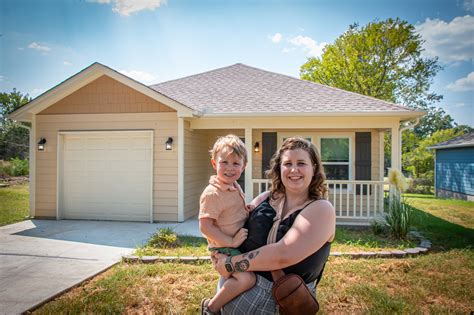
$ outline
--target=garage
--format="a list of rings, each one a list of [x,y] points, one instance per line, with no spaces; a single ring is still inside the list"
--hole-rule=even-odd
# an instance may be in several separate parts
[[[58,202],[57,217],[61,219],[121,220],[126,221],[141,221],[152,222],[153,131],[87,131],[83,132],[59,132],[58,162]]]

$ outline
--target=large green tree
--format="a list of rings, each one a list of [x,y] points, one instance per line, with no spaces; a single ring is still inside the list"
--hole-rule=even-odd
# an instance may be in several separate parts
[[[430,91],[430,86],[434,77],[441,68],[437,58],[425,58],[421,55],[423,41],[420,35],[415,32],[414,26],[403,20],[391,18],[383,21],[375,21],[361,27],[357,24],[352,25],[333,43],[326,46],[321,57],[313,57],[308,59],[306,63],[301,66],[300,75],[302,79],[316,82],[340,88],[380,99],[405,105],[415,109],[419,109],[429,112],[415,129],[416,136],[425,137],[439,129],[445,129],[454,127],[452,118],[434,104],[442,99],[442,96]]]
[[[22,127],[29,126],[25,123],[17,122],[7,118],[7,115],[13,111],[31,100],[28,95],[24,95],[15,89],[9,93],[4,92],[0,93],[0,159],[7,160],[15,157],[24,158],[28,157],[29,137],[28,129]]]

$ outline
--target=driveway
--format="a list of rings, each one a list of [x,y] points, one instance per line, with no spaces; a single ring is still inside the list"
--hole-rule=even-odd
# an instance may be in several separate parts
[[[17,314],[31,309],[51,298],[109,268],[119,261],[123,255],[131,253],[136,247],[143,244],[151,234],[161,227],[173,227],[178,234],[183,234],[200,236],[197,220],[193,219],[182,223],[158,224],[123,222],[66,220],[29,220],[18,223],[0,227],[0,314]]]

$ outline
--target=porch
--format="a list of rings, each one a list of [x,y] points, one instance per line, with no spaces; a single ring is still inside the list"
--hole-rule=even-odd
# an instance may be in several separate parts
[[[196,214],[196,205],[210,175],[214,173],[209,161],[209,151],[217,137],[231,133],[239,136],[246,144],[249,159],[246,170],[238,182],[244,189],[248,202],[267,188],[269,183],[264,174],[269,167],[269,161],[283,141],[288,137],[301,136],[312,142],[319,150],[328,180],[329,200],[336,209],[337,225],[369,225],[372,220],[383,213],[384,197],[384,134],[390,131],[392,144],[391,165],[397,169],[400,164],[399,121],[392,118],[378,118],[356,117],[332,119],[322,117],[318,118],[300,117],[293,119],[287,118],[281,119],[265,120],[261,118],[257,120],[253,118],[184,120],[182,124],[183,128],[183,147],[177,152],[183,152],[183,213],[184,220]],[[234,126],[228,129],[224,126]]]
[[[384,199],[388,192],[383,188],[389,185],[383,181],[342,180],[327,180],[326,184],[329,190],[328,199],[333,205],[336,211],[337,225],[368,226],[372,220],[383,215],[384,209]],[[269,179],[253,179],[252,184],[253,190],[257,195],[269,189],[270,183]]]

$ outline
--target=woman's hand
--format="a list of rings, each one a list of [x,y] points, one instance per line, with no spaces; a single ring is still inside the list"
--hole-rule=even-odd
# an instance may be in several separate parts
[[[225,255],[215,251],[211,253],[211,258],[214,268],[220,275],[226,279],[228,279],[231,275],[232,274],[228,272],[225,267],[225,261],[227,257],[226,255]]]

